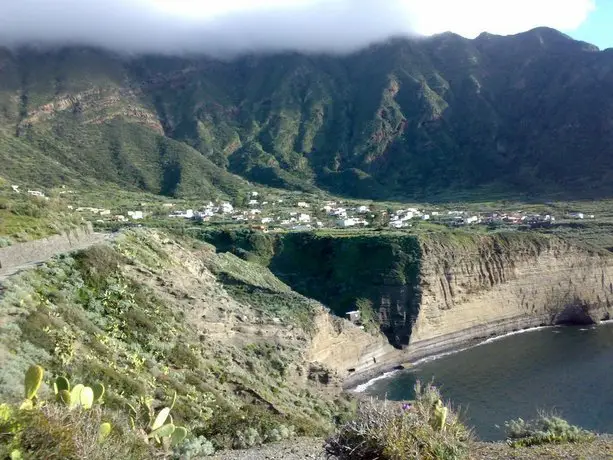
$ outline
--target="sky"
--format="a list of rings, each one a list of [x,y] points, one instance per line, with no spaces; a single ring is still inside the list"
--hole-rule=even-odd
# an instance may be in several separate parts
[[[0,45],[14,46],[29,43],[54,45],[63,44],[87,44],[130,53],[166,53],[201,52],[214,55],[229,55],[253,51],[296,50],[310,52],[349,52],[393,36],[429,35],[449,31],[471,38],[484,31],[504,35],[522,32],[541,25],[556,28],[576,38],[592,42],[602,48],[613,47],[613,33],[608,31],[613,21],[613,0],[0,0]]]

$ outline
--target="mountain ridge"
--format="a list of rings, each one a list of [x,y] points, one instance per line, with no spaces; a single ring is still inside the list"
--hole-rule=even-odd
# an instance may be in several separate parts
[[[249,182],[310,192],[322,188],[341,195],[379,199],[418,198],[497,191],[503,194],[570,195],[577,197],[607,197],[613,157],[608,154],[613,136],[613,54],[545,27],[511,36],[483,34],[472,40],[448,33],[420,39],[395,38],[344,56],[287,53],[248,55],[227,62],[201,56],[126,56],[86,47],[43,51],[30,49],[0,51],[0,144],[23,144],[39,153],[42,161],[53,161],[88,178],[88,167],[102,170],[95,178],[166,195],[231,194]]]

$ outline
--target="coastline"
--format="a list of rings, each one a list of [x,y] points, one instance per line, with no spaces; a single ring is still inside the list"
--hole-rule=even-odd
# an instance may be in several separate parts
[[[373,366],[367,370],[347,377],[342,384],[343,390],[356,394],[363,393],[370,385],[379,380],[389,378],[399,372],[412,366],[449,355],[461,352],[474,347],[484,345],[513,335],[537,331],[542,329],[559,327],[564,325],[549,321],[544,321],[543,317],[535,318],[515,318],[482,326],[432,340],[411,345],[403,352],[394,355],[393,359],[386,361],[379,366]],[[613,323],[613,320],[604,319],[594,322],[595,326]],[[489,333],[481,334],[474,334],[478,330]]]
[[[357,387],[361,387],[374,379],[380,378],[383,374],[389,374],[395,371],[399,371],[420,361],[440,356],[444,354],[455,353],[477,345],[482,341],[497,338],[516,331],[532,329],[536,327],[551,326],[551,318],[536,317],[524,318],[513,318],[470,328],[451,334],[410,344],[405,350],[390,354],[390,359],[382,360],[380,365],[370,367],[363,371],[347,376],[342,383],[343,390],[353,392]]]

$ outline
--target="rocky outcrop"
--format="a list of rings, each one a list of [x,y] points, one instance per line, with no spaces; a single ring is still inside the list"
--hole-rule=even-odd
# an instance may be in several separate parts
[[[334,371],[336,377],[343,379],[349,376],[368,373],[396,362],[400,357],[399,352],[391,346],[384,336],[367,334],[361,329],[345,320],[333,316],[323,309],[315,318],[315,333],[311,340],[310,346],[307,355],[307,361],[314,364],[318,363],[323,365],[325,369]],[[311,371],[321,383],[330,383],[324,380],[333,378],[313,365]]]
[[[528,234],[509,234],[489,236],[467,236],[462,240],[441,236],[422,240],[422,256],[420,270],[421,295],[418,314],[412,325],[408,353],[414,357],[440,352],[471,340],[533,326],[565,323],[582,324],[597,322],[610,317],[613,298],[613,258],[607,254],[578,247],[560,239]]]

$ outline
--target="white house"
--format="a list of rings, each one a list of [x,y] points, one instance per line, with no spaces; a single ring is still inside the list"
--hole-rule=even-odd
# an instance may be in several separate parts
[[[265,217],[267,218],[262,218],[261,221],[262,224],[267,224],[273,222],[273,219],[269,217]]]
[[[20,193],[19,188],[19,186],[17,185],[12,185],[11,187],[14,192],[16,193]]]
[[[365,214],[369,212],[370,212],[370,210],[368,206],[366,206],[362,205],[357,208],[357,212],[360,214]]]
[[[430,216],[429,214],[426,214],[422,215],[421,219],[425,221],[426,221],[430,220]]]
[[[580,212],[574,212],[569,214],[570,217],[580,219],[584,219],[584,214]]]
[[[347,218],[345,219],[339,219],[337,222],[337,226],[338,226],[342,228],[347,228],[352,227],[357,225],[357,220],[353,218]]]
[[[312,230],[312,229],[311,225],[307,225],[309,224],[305,225],[297,225],[293,227],[292,226],[292,230],[299,231],[305,231]]]
[[[232,213],[234,210],[233,206],[229,203],[225,202],[221,204],[220,208],[222,213],[227,214]]]
[[[256,197],[260,194],[256,191],[252,191],[251,194],[252,197]]]
[[[128,211],[128,216],[129,216],[134,220],[138,220],[143,219],[143,211]],[[192,213],[192,218],[193,216],[193,211]]]
[[[347,216],[347,210],[344,208],[335,208],[337,209],[332,209],[329,213],[329,215],[341,218],[346,218]]]
[[[190,219],[194,218],[194,211],[191,209],[189,209],[185,211],[177,211],[170,215],[169,217],[173,217]],[[135,217],[132,218],[136,219]],[[142,216],[142,211],[141,214]]]
[[[254,206],[259,204],[259,202],[257,200],[253,199],[251,200],[250,200],[248,204],[250,205],[248,206]]]
[[[471,224],[478,223],[479,219],[477,216],[472,216],[466,219],[466,223],[470,225]]]
[[[300,214],[298,217],[299,222],[303,223],[307,223],[311,222],[311,216],[307,214]]]
[[[109,216],[111,213],[111,211],[109,210],[103,210],[100,212],[100,216]]]
[[[308,208],[311,206],[308,203],[304,202],[298,202],[297,205],[299,208]]]
[[[45,194],[42,192],[35,190],[28,190],[27,193],[32,196],[41,197],[45,197]]]
[[[250,209],[250,214],[253,216],[261,214],[262,211],[258,209],[252,209],[251,211]]]

